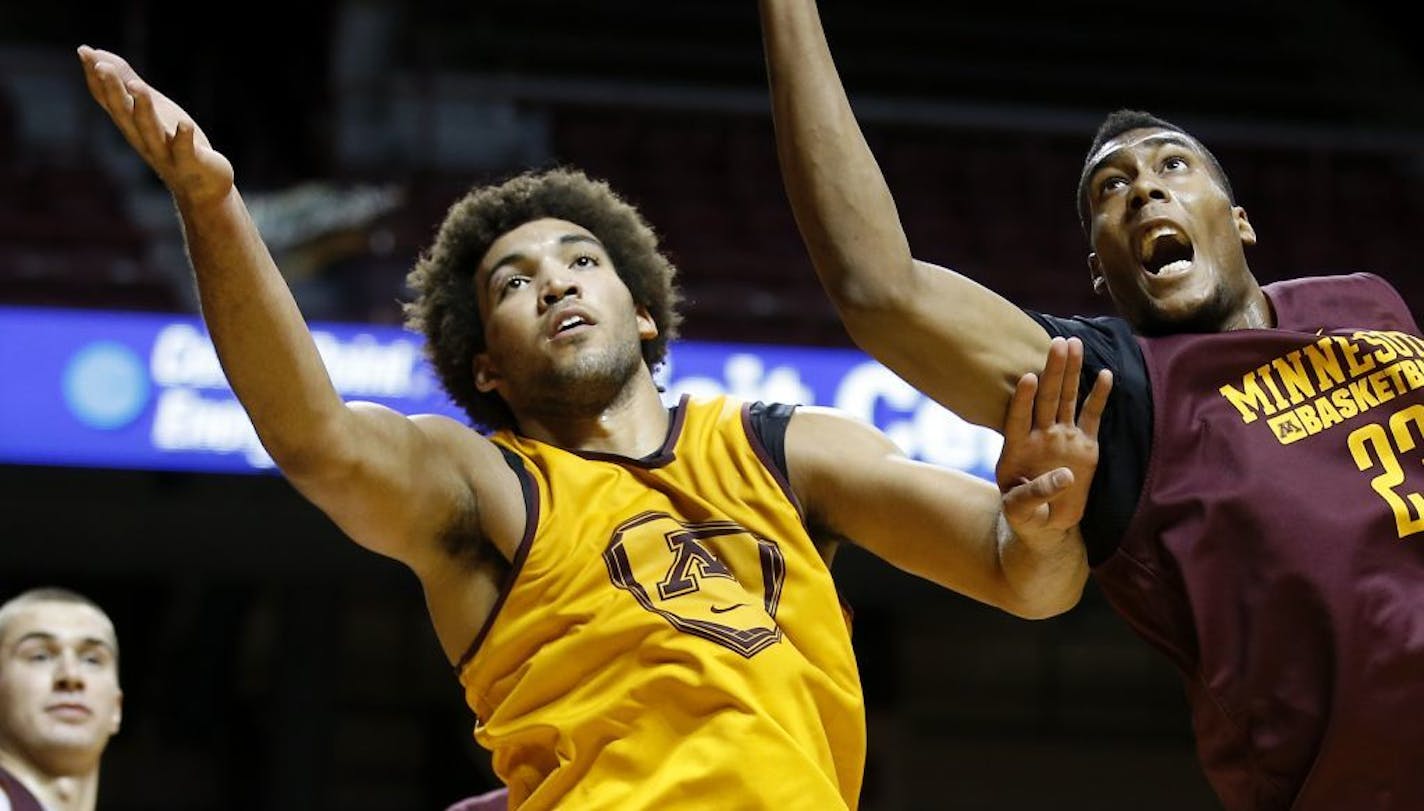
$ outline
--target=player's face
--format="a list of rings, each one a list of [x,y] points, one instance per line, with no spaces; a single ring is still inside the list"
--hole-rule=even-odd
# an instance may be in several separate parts
[[[19,606],[9,613],[0,642],[0,744],[56,773],[82,773],[94,767],[110,737],[118,730],[121,718],[122,692],[119,688],[113,626],[104,614],[87,605],[63,602],[38,602]]]
[[[642,366],[641,341],[657,336],[656,326],[645,308],[636,305],[601,243],[585,228],[564,220],[542,219],[523,224],[496,239],[478,265],[476,282],[487,347],[475,360],[476,385],[483,391],[497,391],[516,414],[531,412],[576,415],[598,412],[613,401]]]
[[[1233,205],[1202,149],[1193,138],[1168,130],[1149,128],[1128,131],[1105,143],[1090,159],[1093,166],[1086,192],[1090,214],[1091,268],[1095,277],[1101,277],[1119,312],[1143,334],[1220,330],[1245,304],[1252,282],[1243,247],[1256,241],[1244,209]]]

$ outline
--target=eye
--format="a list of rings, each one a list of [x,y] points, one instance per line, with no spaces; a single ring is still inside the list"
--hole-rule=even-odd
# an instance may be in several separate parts
[[[526,286],[530,283],[530,279],[526,276],[517,274],[511,274],[498,282],[498,298],[502,300],[505,296]]]
[[[1120,175],[1112,175],[1100,181],[1098,189],[1100,195],[1107,195],[1127,186],[1127,179]]]
[[[1181,171],[1189,168],[1189,164],[1187,160],[1180,156],[1171,156],[1164,159],[1162,163],[1162,170],[1169,172]]]
[[[47,661],[52,658],[50,652],[45,650],[34,650],[23,655],[24,660],[30,662],[39,663]]]
[[[580,254],[574,258],[571,266],[578,268],[588,268],[598,266],[598,260],[593,256],[586,254]]]

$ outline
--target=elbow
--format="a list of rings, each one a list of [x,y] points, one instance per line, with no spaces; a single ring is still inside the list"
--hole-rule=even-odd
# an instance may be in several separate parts
[[[912,261],[907,261],[902,269],[896,269],[896,262],[879,265],[874,271],[856,270],[853,266],[841,265],[837,270],[819,275],[827,282],[824,286],[829,297],[853,336],[858,325],[868,328],[883,323],[886,318],[905,318],[915,306],[916,288]]]
[[[312,443],[298,443],[272,440],[263,438],[262,444],[276,467],[288,478],[293,479],[310,477],[330,465],[324,453]]]
[[[258,434],[263,446],[275,465],[285,477],[294,481],[338,478],[356,468],[358,459],[339,430],[327,430],[304,432],[297,436],[274,434]]]
[[[909,298],[903,283],[889,277],[850,278],[851,274],[843,274],[838,283],[827,287],[828,293],[837,307],[846,314],[870,316],[902,310]]]
[[[1039,594],[1030,596],[1018,595],[1001,607],[1010,614],[1025,620],[1045,620],[1064,614],[1076,606],[1081,601],[1084,585],[1080,580],[1076,585],[1051,594]]]
[[[1046,603],[1042,602],[1032,603],[1023,603],[1004,608],[1011,614],[1019,618],[1027,620],[1046,620],[1060,615],[1066,612],[1076,605],[1076,600],[1070,602]]]

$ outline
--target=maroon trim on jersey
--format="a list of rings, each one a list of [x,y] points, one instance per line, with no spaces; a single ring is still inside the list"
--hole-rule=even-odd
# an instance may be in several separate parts
[[[1310,332],[1324,328],[1328,331],[1340,331],[1351,328],[1372,329],[1373,325],[1386,324],[1418,336],[1421,332],[1407,305],[1391,285],[1376,274],[1362,272],[1335,277],[1310,277],[1274,282],[1262,288],[1277,318],[1276,328]],[[1354,323],[1340,323],[1340,312],[1349,312]]]
[[[458,674],[475,655],[493,625],[509,594],[512,590],[526,560],[538,527],[540,512],[539,492],[533,477],[524,467],[521,457],[501,445],[499,449],[519,480],[525,505],[526,517],[526,527],[498,596],[484,623],[454,668]]]
[[[508,788],[500,788],[475,796],[463,799],[449,806],[445,811],[507,811],[508,795]]]
[[[678,404],[671,409],[672,414],[667,435],[659,449],[648,455],[640,458],[634,458],[612,453],[571,449],[565,449],[582,458],[594,461],[601,461],[650,469],[662,467],[675,460],[675,448],[685,421],[686,407],[689,395],[684,394],[680,399]]]
[[[774,462],[773,455],[752,423],[751,410],[753,403],[744,403],[741,409],[742,426],[750,444],[760,462],[770,472],[785,496],[795,509],[803,526],[815,544],[815,534],[806,517],[805,511],[792,489],[785,471]],[[849,631],[853,628],[854,608],[836,588],[837,598]]]
[[[0,793],[5,795],[13,811],[45,811],[44,807],[34,795],[15,777],[1,766],[0,769]]]
[[[751,403],[744,403],[740,410],[742,427],[750,445],[761,464],[773,477],[787,499],[794,507],[803,526],[807,526],[806,515],[788,480],[784,471],[776,464],[770,451],[766,446],[761,436],[755,429],[751,421]]]

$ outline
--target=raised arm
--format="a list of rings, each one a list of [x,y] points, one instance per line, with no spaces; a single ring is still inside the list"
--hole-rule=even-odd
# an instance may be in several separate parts
[[[789,424],[786,440],[787,464],[792,486],[815,530],[856,543],[903,570],[1024,618],[1043,618],[1067,611],[1078,602],[1089,570],[1078,526],[1097,459],[1096,429],[1112,381],[1102,374],[1084,405],[1081,420],[1074,420],[1074,404],[1082,356],[1059,338],[1051,344],[1041,383],[1035,374],[1022,376],[1012,397],[1001,472],[1005,477],[1005,491],[967,474],[910,460],[873,427],[826,409],[799,408]]]
[[[1020,309],[988,289],[950,270],[914,260],[887,184],[858,127],[829,50],[813,0],[759,0],[778,152],[785,186],[799,228],[819,278],[855,342],[918,389],[971,422],[1000,430],[1015,385],[1021,374],[1039,368],[1050,341],[1046,332]]]
[[[263,444],[287,478],[359,544],[408,564],[425,578],[447,555],[437,538],[453,526],[479,528],[486,537],[512,544],[523,522],[517,482],[490,443],[455,421],[433,415],[411,419],[378,405],[344,403],[333,386],[305,322],[234,184],[234,169],[181,107],[145,83],[125,60],[113,53],[81,46],[79,52],[89,90],[138,153],[166,184],[177,206],[196,279],[203,316],[230,384],[250,417]]]

